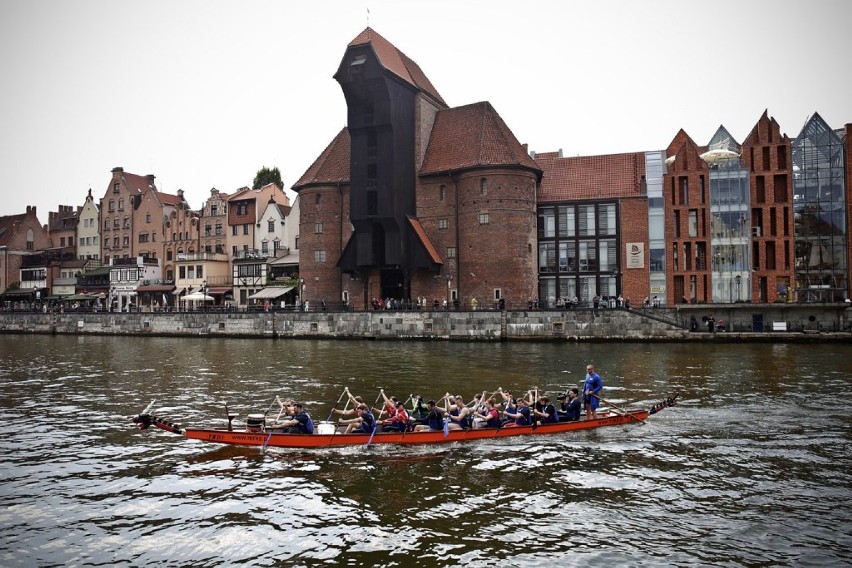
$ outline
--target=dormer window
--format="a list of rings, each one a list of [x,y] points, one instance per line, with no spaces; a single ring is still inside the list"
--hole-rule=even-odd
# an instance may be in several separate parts
[[[351,81],[360,80],[363,76],[363,72],[364,64],[366,61],[366,55],[362,54],[353,57],[349,65],[349,78]]]

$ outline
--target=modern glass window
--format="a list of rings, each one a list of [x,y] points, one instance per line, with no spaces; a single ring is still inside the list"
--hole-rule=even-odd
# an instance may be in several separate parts
[[[597,253],[594,240],[582,240],[578,242],[579,250],[578,256],[579,262],[579,270],[582,272],[595,271],[599,270],[597,258]]]
[[[545,209],[541,209],[539,213],[538,222],[538,238],[551,238],[556,236],[555,217],[553,209],[549,208]]]
[[[576,221],[575,208],[572,206],[562,206],[558,208],[558,226],[559,236],[572,237],[576,235]]]
[[[616,217],[615,204],[601,204],[598,208],[598,235],[616,235]]]
[[[595,220],[595,205],[582,205],[578,207],[579,216],[579,236],[594,236],[596,231]]]
[[[559,272],[573,272],[577,270],[576,256],[576,250],[577,246],[575,241],[568,242],[559,242]]]
[[[539,272],[556,272],[556,244],[553,242],[543,242],[539,244]]]
[[[599,252],[598,256],[599,262],[599,266],[598,270],[602,272],[613,271],[617,269],[616,256],[616,245],[614,240],[601,240],[599,243]]]

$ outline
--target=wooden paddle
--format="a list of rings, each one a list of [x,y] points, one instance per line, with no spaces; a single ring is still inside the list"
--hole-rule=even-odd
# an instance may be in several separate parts
[[[367,442],[365,447],[369,447],[376,433],[379,426],[379,423],[385,407],[384,406],[380,409],[378,417],[374,421],[374,425],[373,430]],[[374,406],[377,404],[382,395],[383,390],[381,390],[375,401]],[[372,407],[368,410],[372,413]]]
[[[626,415],[638,421],[644,425],[646,422],[640,419],[633,414],[629,412],[622,409],[611,402],[604,399],[597,395],[593,393],[591,394],[600,401],[614,408],[622,413],[622,415]]]
[[[331,420],[334,409],[336,409],[343,397],[343,396],[347,394],[347,390],[345,388],[344,390],[339,397],[337,401],[330,411],[326,422],[332,421]],[[348,404],[348,399],[347,401],[347,406]]]

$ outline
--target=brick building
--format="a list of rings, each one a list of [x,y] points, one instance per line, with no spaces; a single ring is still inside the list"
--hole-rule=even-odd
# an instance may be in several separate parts
[[[23,285],[27,282],[40,282],[46,279],[46,266],[29,269],[26,260],[51,247],[50,235],[46,227],[39,222],[35,206],[27,206],[25,213],[0,217],[0,291],[5,302],[14,302],[18,301],[29,302],[41,299],[41,295],[46,292],[46,284],[38,288]],[[38,274],[26,273],[38,270]]]
[[[373,299],[390,298],[405,302],[420,299],[430,303],[456,300],[467,305],[489,305],[502,299],[519,304],[536,294],[535,194],[542,172],[488,102],[450,109],[418,65],[369,27],[350,43],[335,76],[348,103],[348,126],[341,131],[293,187],[300,197],[300,269],[303,280],[302,299],[318,304],[321,300],[350,302],[355,308],[368,305]]]
[[[634,153],[598,156],[563,157],[560,152],[534,153],[535,162],[544,170],[538,197],[538,267],[539,289],[537,295],[539,306],[561,305],[575,299],[582,306],[591,305],[595,296],[613,300],[621,296],[635,305],[648,294],[650,275],[648,243],[649,227],[649,212],[645,177],[646,157],[644,153]]]
[[[688,301],[701,303],[842,301],[849,297],[848,211],[852,187],[844,160],[849,153],[849,129],[834,132],[816,112],[793,142],[765,111],[741,145],[721,126],[706,146],[698,146],[682,129],[668,147],[664,183],[666,262],[666,284],[663,296],[667,303]]]

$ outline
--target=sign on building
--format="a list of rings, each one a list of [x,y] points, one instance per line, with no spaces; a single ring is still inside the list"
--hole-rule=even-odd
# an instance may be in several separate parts
[[[645,245],[641,242],[636,243],[626,243],[626,269],[637,268],[644,268]]]

